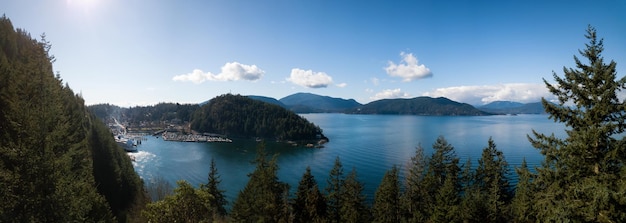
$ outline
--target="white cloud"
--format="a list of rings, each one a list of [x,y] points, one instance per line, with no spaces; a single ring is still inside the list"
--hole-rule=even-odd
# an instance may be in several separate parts
[[[384,68],[388,75],[395,77],[401,77],[405,83],[406,82],[429,77],[432,77],[433,75],[429,68],[422,64],[418,64],[417,58],[411,53],[400,52],[400,54],[403,59],[398,65],[391,61],[388,62],[388,66]]]
[[[177,81],[181,81],[185,82],[189,81],[197,84],[201,83],[205,81],[235,81],[242,80],[255,81],[259,79],[264,75],[265,71],[262,70],[255,65],[247,65],[236,62],[230,62],[222,66],[220,74],[214,74],[210,72],[206,72],[206,73],[199,69],[194,69],[191,73],[180,75],[174,76],[171,80]]]
[[[311,88],[325,88],[333,82],[331,77],[327,74],[323,72],[315,72],[311,70],[303,70],[298,68],[294,68],[291,72],[290,77],[286,80],[295,84],[306,87]]]
[[[347,86],[347,83],[339,83],[341,84],[336,84],[337,87],[343,88]]]
[[[552,101],[555,97],[550,93],[544,84],[520,83],[509,83],[507,84],[472,86],[462,86],[439,88],[431,92],[427,92],[423,94],[424,96],[437,97],[445,97],[457,101],[477,105],[486,104],[495,101],[512,101],[526,103],[540,101],[542,97]]]
[[[411,96],[407,93],[400,90],[402,89],[396,88],[398,89],[387,89],[377,93],[374,96],[370,97],[370,99],[375,100],[385,99],[402,98],[406,98]]]
[[[197,69],[193,69],[192,73],[182,75],[178,75],[173,77],[172,80],[185,82],[190,81],[197,84],[201,83],[209,79],[213,74],[209,73],[205,73],[201,70]]]

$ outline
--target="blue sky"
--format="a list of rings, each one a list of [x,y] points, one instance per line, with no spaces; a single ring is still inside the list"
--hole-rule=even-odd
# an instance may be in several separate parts
[[[18,27],[29,31],[34,38],[45,32],[56,59],[54,69],[77,92],[81,93],[87,104],[108,103],[124,106],[145,105],[163,102],[198,103],[226,93],[270,96],[278,99],[297,92],[308,92],[335,97],[352,98],[362,103],[384,98],[408,98],[420,96],[445,97],[472,104],[483,104],[498,100],[533,102],[549,95],[541,79],[552,81],[552,70],[561,76],[563,66],[573,67],[573,58],[587,41],[584,36],[588,23],[596,27],[605,44],[604,58],[618,62],[618,76],[626,75],[626,2],[617,0],[589,1],[328,1],[298,0],[245,1],[233,0],[182,1],[126,0],[9,0],[0,2],[0,10]]]

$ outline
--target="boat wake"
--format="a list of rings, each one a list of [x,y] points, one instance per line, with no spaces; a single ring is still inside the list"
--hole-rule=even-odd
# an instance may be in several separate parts
[[[137,151],[139,152],[127,153],[130,157],[133,162],[132,163],[135,170],[141,176],[144,171],[144,167],[145,167],[147,163],[152,163],[156,156],[155,154],[145,151]]]

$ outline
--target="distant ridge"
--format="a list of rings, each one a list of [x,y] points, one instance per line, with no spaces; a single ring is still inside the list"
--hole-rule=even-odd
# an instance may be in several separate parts
[[[270,97],[253,95],[249,95],[245,97],[247,97],[255,100],[264,102],[272,104],[278,105],[284,108],[287,108],[287,106],[278,100],[274,98]]]
[[[478,107],[479,110],[496,114],[546,114],[545,109],[541,102],[536,102],[523,104],[523,103],[507,101],[496,101],[483,106]]]
[[[362,105],[353,99],[348,99],[336,98],[327,96],[323,96],[310,93],[297,93],[285,97],[280,99],[279,101],[286,105],[289,109],[297,113],[342,113],[347,111],[358,107]]]
[[[427,97],[415,97],[417,98],[405,99],[384,99],[371,102],[353,110],[351,113],[360,114],[386,114],[409,115],[441,116],[478,116],[491,115],[491,113],[479,110],[469,104],[456,102],[444,97],[435,98]]]

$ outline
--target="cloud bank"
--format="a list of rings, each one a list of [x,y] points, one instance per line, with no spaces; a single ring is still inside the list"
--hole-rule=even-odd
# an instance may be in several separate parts
[[[393,77],[398,77],[402,78],[404,82],[409,82],[417,79],[421,79],[426,78],[434,76],[433,75],[429,68],[422,64],[419,64],[417,58],[411,53],[400,52],[400,56],[404,59],[398,64],[393,63],[395,62],[389,61],[387,67],[384,68],[387,74]]]
[[[192,82],[196,84],[202,83],[206,81],[235,81],[242,80],[255,81],[260,79],[264,75],[265,71],[262,70],[255,65],[247,65],[236,62],[230,62],[221,67],[221,72],[218,74],[214,74],[210,72],[206,72],[206,73],[199,69],[194,69],[191,73],[180,75],[175,76],[171,79],[177,81],[188,82]]]
[[[402,98],[407,98],[411,95],[403,91],[399,88],[396,89],[387,89],[377,93],[374,96],[370,97],[370,99],[375,100],[385,99]]]
[[[291,70],[290,77],[286,80],[298,85],[310,88],[325,88],[333,83],[332,77],[327,74],[323,72],[315,72],[311,70],[304,70],[297,68]],[[342,84],[345,87],[345,83],[340,84],[340,88]]]
[[[518,83],[509,83],[507,84],[472,86],[462,86],[439,88],[431,92],[427,92],[423,94],[424,96],[437,97],[445,97],[457,101],[477,105],[481,105],[496,101],[512,101],[525,103],[541,101],[542,96],[548,100],[554,100],[555,98],[547,89],[544,84]]]

